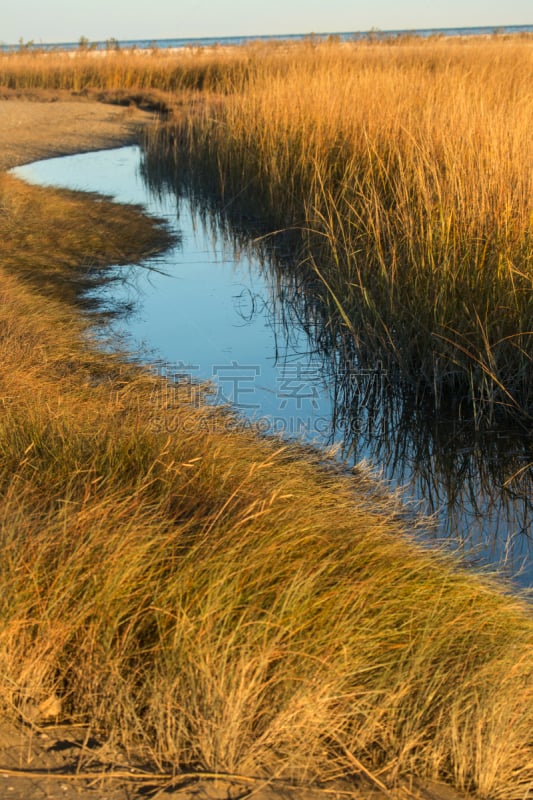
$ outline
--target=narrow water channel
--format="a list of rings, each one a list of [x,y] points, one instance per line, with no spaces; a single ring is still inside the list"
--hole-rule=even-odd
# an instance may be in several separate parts
[[[15,175],[33,183],[79,189],[111,195],[118,201],[142,204],[150,214],[165,218],[177,239],[177,245],[163,255],[141,266],[115,269],[117,279],[100,299],[106,305],[129,309],[113,322],[113,334],[143,361],[170,378],[208,379],[213,383],[212,401],[233,403],[246,420],[254,419],[265,432],[302,439],[323,447],[336,445],[338,457],[350,465],[364,459],[371,468],[434,520],[427,528],[427,540],[444,540],[475,566],[495,566],[523,587],[533,586],[533,489],[531,444],[522,432],[504,429],[481,433],[472,429],[467,420],[430,420],[417,408],[407,408],[389,397],[379,365],[372,371],[347,370],[334,353],[324,353],[315,321],[293,304],[276,270],[270,267],[263,250],[243,241],[242,232],[232,237],[225,220],[206,216],[192,202],[163,187],[148,186],[142,176],[140,148],[129,147],[37,162],[14,170]]]

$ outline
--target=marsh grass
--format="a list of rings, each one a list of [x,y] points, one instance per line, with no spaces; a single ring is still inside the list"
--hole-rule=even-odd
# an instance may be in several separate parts
[[[145,231],[138,256],[155,248],[153,232],[132,208],[115,212],[102,200],[28,188],[1,176],[0,415],[0,701],[3,713],[36,724],[35,708],[54,693],[62,700],[62,718],[81,723],[159,766],[282,777],[307,782],[371,773],[390,788],[404,775],[433,776],[484,798],[523,800],[533,787],[533,624],[530,607],[491,578],[471,574],[449,557],[425,550],[411,540],[397,502],[359,469],[348,477],[315,453],[233,428],[231,412],[190,401],[191,387],[169,385],[117,356],[100,353],[75,305],[86,279],[88,254],[99,266],[135,255],[123,242],[127,231]],[[223,174],[228,198],[250,183],[273,219],[277,199],[284,226],[299,220],[329,245],[329,231],[336,231],[332,252],[314,265],[324,274],[350,325],[351,307],[331,283],[331,259],[342,269],[355,269],[343,292],[358,286],[358,262],[343,261],[368,241],[385,300],[403,297],[382,288],[409,286],[398,262],[388,277],[385,267],[393,250],[380,209],[413,185],[388,177],[389,162],[402,177],[414,170],[392,150],[388,161],[366,131],[363,150],[349,151],[339,123],[353,124],[350,83],[336,83],[337,50],[311,51],[304,58],[319,99],[326,101],[323,59],[331,59],[331,104],[318,113],[305,80],[291,96],[301,68],[281,51],[268,58],[281,64],[277,75],[243,56],[250,92],[233,98],[239,83],[231,77],[229,97],[165,136],[182,158],[184,144],[212,178]],[[367,47],[357,63],[368,87],[397,60],[399,84],[398,114],[415,76],[440,74],[450,55],[435,56],[434,71],[425,62],[429,49],[388,51]],[[500,239],[506,255],[509,241],[524,246],[522,205],[502,187],[513,213],[503,218],[511,235]],[[360,197],[347,178],[354,173],[370,191],[361,199],[379,212],[356,223],[347,213]],[[394,115],[373,122],[369,99],[367,128],[399,134]],[[464,239],[443,213],[450,259]],[[54,59],[31,61],[50,84]],[[522,287],[524,264],[501,266]],[[511,92],[520,98],[523,78],[512,72]],[[524,186],[511,161],[503,160],[518,189]],[[346,87],[343,114],[332,88]],[[432,257],[430,273],[449,269]],[[277,105],[267,102],[266,75]],[[511,142],[520,141],[519,128],[509,127]],[[112,69],[111,56],[92,64]],[[482,58],[488,83],[493,62]],[[415,208],[425,198],[413,190]],[[483,238],[479,252],[493,253]],[[412,247],[406,236],[396,246]]]
[[[90,725],[91,730],[166,768],[237,772],[309,782],[371,773],[390,788],[406,774],[436,777],[485,798],[524,798],[532,787],[533,673],[533,625],[530,608],[488,578],[467,573],[453,559],[422,549],[407,536],[396,501],[359,470],[348,477],[312,452],[231,428],[231,413],[190,401],[190,386],[172,386],[116,356],[104,355],[91,344],[91,332],[70,303],[76,292],[42,291],[44,242],[55,249],[65,283],[74,281],[96,229],[79,227],[78,237],[61,236],[104,206],[93,198],[82,201],[68,193],[49,194],[2,177],[3,235],[0,317],[0,372],[2,413],[0,417],[0,581],[0,701],[3,714],[35,724],[39,703],[54,694],[62,700],[62,718]],[[116,260],[113,222],[106,232],[110,257]],[[15,260],[25,253],[26,270],[21,280]],[[57,213],[42,217],[52,201]]]
[[[362,367],[381,361],[419,396],[429,395],[437,409],[453,400],[481,422],[506,412],[530,415],[533,394],[532,369],[533,271],[531,225],[532,168],[529,132],[533,122],[531,41],[518,40],[408,43],[353,46],[300,46],[283,53],[252,53],[244,87],[149,134],[147,145],[150,158],[164,160],[181,190],[204,197],[217,192],[221,206],[261,221],[264,233],[297,227],[302,235],[299,269],[306,268],[313,291],[318,277],[322,299],[340,344],[348,335],[357,346]]]

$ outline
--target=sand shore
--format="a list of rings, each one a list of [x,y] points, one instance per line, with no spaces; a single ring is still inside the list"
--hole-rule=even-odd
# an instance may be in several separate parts
[[[33,102],[21,99],[15,99],[0,103],[0,170],[5,170],[18,165],[45,158],[93,150],[110,148],[134,142],[139,128],[151,118],[150,114],[131,107],[126,108],[80,100],[53,100],[46,102]]]

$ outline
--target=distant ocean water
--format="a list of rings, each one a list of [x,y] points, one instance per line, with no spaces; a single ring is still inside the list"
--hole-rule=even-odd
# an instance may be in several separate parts
[[[296,41],[311,37],[323,40],[333,36],[343,41],[360,40],[372,37],[391,38],[414,36],[425,38],[432,36],[473,36],[503,34],[533,33],[533,25],[509,25],[505,26],[496,26],[391,30],[384,31],[376,29],[368,31],[293,34],[279,35],[235,36],[191,38],[178,38],[123,40],[109,39],[105,41],[90,42],[91,46],[97,49],[106,49],[110,47],[125,49],[135,48],[142,49],[158,47],[162,49],[171,48],[200,47],[231,45],[241,45],[257,41],[267,42],[272,41]],[[80,45],[80,41],[63,43],[42,43],[32,42],[24,43],[24,48],[51,50],[57,49],[66,50],[76,50]],[[6,51],[17,50],[22,44],[0,44],[0,49]]]

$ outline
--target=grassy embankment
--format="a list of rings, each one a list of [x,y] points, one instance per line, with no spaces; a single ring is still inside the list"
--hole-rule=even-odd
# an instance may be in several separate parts
[[[20,186],[3,176],[0,184],[2,403],[0,430],[2,503],[1,508],[0,695],[4,713],[30,718],[37,703],[54,693],[61,697],[66,718],[83,720],[132,748],[143,748],[157,764],[311,780],[367,772],[391,787],[402,774],[434,775],[482,797],[525,798],[533,783],[533,624],[530,609],[486,581],[414,546],[404,538],[392,504],[364,476],[342,477],[290,447],[227,430],[218,412],[188,404],[178,388],[167,389],[157,380],[92,348],[73,302],[76,290],[59,288],[85,282],[88,253],[98,252],[100,262],[115,261],[125,236],[100,204]],[[147,250],[155,244],[146,228]],[[142,222],[131,210],[131,226]]]

